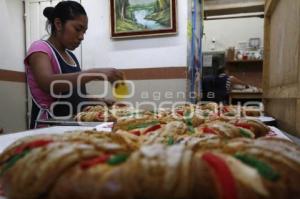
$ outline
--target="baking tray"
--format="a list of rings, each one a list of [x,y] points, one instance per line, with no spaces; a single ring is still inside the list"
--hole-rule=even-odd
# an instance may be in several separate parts
[[[80,122],[72,120],[60,120],[50,119],[48,120],[36,120],[37,124],[41,125],[58,126],[86,126],[93,127],[103,123],[105,122]]]

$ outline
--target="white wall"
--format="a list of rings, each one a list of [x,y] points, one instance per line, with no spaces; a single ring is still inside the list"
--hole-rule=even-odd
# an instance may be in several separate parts
[[[112,40],[110,37],[110,8],[108,0],[81,0],[82,3],[88,13],[89,21],[89,28],[86,34],[83,44],[83,68],[85,69],[93,67],[113,67],[121,69],[128,68],[142,68],[161,67],[186,66],[187,62],[187,0],[177,0],[178,12],[178,34],[173,36],[144,38],[134,39]]]
[[[171,36],[148,37],[117,40],[110,38],[110,6],[108,0],[81,0],[88,14],[89,20],[89,28],[86,34],[82,47],[82,65],[83,69],[95,67],[114,67],[119,69],[138,68],[171,67],[181,67],[187,65],[187,32],[188,0],[177,0],[177,6],[178,34]],[[185,100],[175,95],[178,93],[185,92],[186,84],[186,79],[173,79],[171,80],[145,80],[133,81],[135,85],[135,93],[133,97],[125,100],[135,104],[140,102],[153,101],[156,105],[165,100],[173,102]],[[88,89],[93,90],[92,94],[99,94],[101,87],[91,84]],[[141,96],[141,92],[148,92],[150,97],[146,99]],[[164,97],[170,90],[173,94],[172,98],[167,99]]]
[[[16,82],[0,81],[0,94],[1,98],[0,105],[0,128],[4,128],[4,133],[9,133],[19,131],[24,131],[26,128],[26,87],[25,83]]]
[[[186,88],[186,79],[170,79],[166,80],[136,80],[132,81],[134,88],[129,83],[129,92],[131,97],[122,100],[137,106],[142,103],[150,102],[154,104],[158,107],[160,104],[165,103],[171,107],[171,105],[177,102],[181,102],[186,100],[185,94]],[[99,82],[94,81],[87,84],[87,92],[92,95],[102,95],[105,91],[103,82]],[[111,86],[109,84],[105,98],[113,99],[112,90]]]
[[[248,42],[250,38],[257,38],[255,37],[261,38],[263,44],[264,28],[264,20],[260,18],[242,18],[240,19],[233,19],[213,20],[209,20],[204,22],[204,31],[205,35],[203,39],[203,45],[204,51],[211,51],[212,40],[214,37],[216,41],[215,50],[218,51],[223,51],[229,47],[238,47],[238,42]]]
[[[23,18],[23,4],[22,0],[0,0],[0,11],[1,15],[0,20],[1,33],[0,38],[0,69],[15,71],[24,71],[24,66],[23,61],[25,53],[25,36]],[[20,131],[26,129],[26,86],[24,82],[16,82],[0,81],[0,94],[1,98],[0,103],[0,128],[3,128],[5,133],[10,132]]]
[[[3,69],[17,71],[24,71],[23,59],[25,54],[24,32],[23,13],[23,2],[20,0],[0,0],[0,11],[1,15],[0,20],[1,33],[0,42],[0,69]]]

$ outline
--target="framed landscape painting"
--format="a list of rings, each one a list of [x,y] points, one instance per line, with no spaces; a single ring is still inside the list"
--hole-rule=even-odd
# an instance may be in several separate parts
[[[143,36],[150,36],[172,34],[177,34],[177,27],[176,0],[110,0],[111,16],[111,34],[112,38],[136,37]]]

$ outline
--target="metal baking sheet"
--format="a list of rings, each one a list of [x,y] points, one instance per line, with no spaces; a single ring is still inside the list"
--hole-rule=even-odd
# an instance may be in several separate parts
[[[80,122],[72,120],[56,120],[50,119],[48,120],[37,120],[37,123],[42,125],[57,126],[86,126],[93,127],[103,123],[106,123],[104,122]]]

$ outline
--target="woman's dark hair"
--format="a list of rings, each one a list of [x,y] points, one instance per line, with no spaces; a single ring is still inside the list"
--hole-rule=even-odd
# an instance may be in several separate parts
[[[59,3],[54,7],[46,7],[43,12],[43,14],[48,20],[46,26],[47,31],[50,32],[51,32],[51,34],[55,34],[56,30],[55,28],[54,21],[57,17],[58,18],[61,20],[62,24],[65,24],[67,20],[72,20],[81,15],[87,15],[85,11],[85,10],[81,4],[75,1],[63,1]],[[50,27],[50,31],[49,30]]]
[[[226,69],[226,67],[222,66],[219,68],[218,67],[217,74],[218,75],[219,75],[223,73],[225,73]]]

